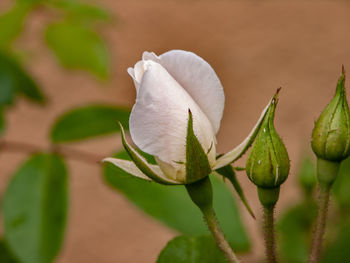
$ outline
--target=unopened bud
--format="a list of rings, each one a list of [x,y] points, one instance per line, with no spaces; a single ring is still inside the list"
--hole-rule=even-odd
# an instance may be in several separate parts
[[[312,148],[317,157],[324,160],[334,162],[340,162],[350,155],[350,115],[344,86],[345,82],[345,76],[344,69],[338,81],[334,97],[321,114],[315,124],[312,135]]]
[[[247,161],[246,166],[247,175],[252,182],[260,188],[277,188],[287,179],[290,167],[290,163],[287,151],[281,139],[274,128],[274,115],[277,102],[277,92],[272,101],[273,105],[269,109],[255,140]]]

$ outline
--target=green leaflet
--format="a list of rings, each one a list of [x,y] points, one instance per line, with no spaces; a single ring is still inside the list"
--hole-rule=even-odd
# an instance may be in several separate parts
[[[0,93],[1,97],[0,100],[0,104],[12,104],[15,98],[16,93],[25,97],[33,102],[41,104],[45,103],[46,99],[44,95],[33,78],[32,78],[18,62],[15,58],[8,54],[0,51]]]
[[[27,14],[29,10],[27,5],[18,3],[16,3],[11,9],[6,12],[1,14],[0,17],[0,49],[4,49],[10,47],[15,39],[16,39],[21,32],[23,27],[23,23]]]
[[[130,111],[127,109],[113,106],[92,104],[94,105],[89,105],[71,109],[59,117],[54,124],[51,130],[51,140],[55,143],[60,143],[78,141],[94,137],[113,133],[120,132],[120,128],[118,124],[118,121],[128,128],[128,122]]]
[[[187,236],[178,236],[171,240],[161,252],[158,258],[157,263],[215,263],[228,263],[221,251],[217,247],[212,237],[210,236],[197,236],[193,237]]]
[[[59,252],[63,239],[64,231],[66,223],[68,199],[67,171],[64,163],[60,156],[48,154],[36,154],[23,164],[13,177],[7,189],[4,197],[2,210],[4,219],[5,239],[12,253],[23,263],[51,263]]]
[[[109,54],[104,42],[96,32],[86,27],[79,23],[75,23],[71,21],[64,21],[51,24],[48,27],[45,34],[47,44],[54,53],[61,64],[65,67],[71,69],[80,69],[85,70],[95,75],[101,79],[107,79],[109,76],[109,67],[110,63],[109,58]]]

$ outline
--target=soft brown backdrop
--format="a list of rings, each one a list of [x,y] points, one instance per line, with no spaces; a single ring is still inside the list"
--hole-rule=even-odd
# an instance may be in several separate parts
[[[288,148],[292,164],[290,177],[282,189],[278,212],[298,199],[299,192],[296,188],[295,172],[301,153],[309,151],[309,139],[314,121],[333,93],[342,64],[350,69],[350,4],[346,1],[242,1],[220,0],[216,1],[154,0],[102,0],[98,1],[117,16],[117,20],[102,31],[109,44],[113,63],[111,82],[104,84],[81,72],[68,72],[59,67],[50,52],[43,46],[40,36],[49,15],[38,10],[33,16],[18,44],[33,53],[29,70],[37,77],[52,102],[45,111],[22,100],[8,115],[8,129],[6,138],[22,141],[30,141],[44,147],[48,146],[48,129],[56,116],[75,105],[82,105],[89,102],[107,102],[132,107],[135,93],[131,80],[125,69],[139,60],[144,50],[153,51],[159,54],[170,49],[183,49],[193,51],[207,60],[214,68],[222,81],[226,95],[226,106],[221,128],[218,137],[218,149],[223,152],[229,150],[240,142],[252,127],[266,103],[279,86],[283,87],[276,117],[276,126]],[[132,263],[137,262],[150,263],[155,262],[158,252],[176,234],[137,210],[119,194],[104,185],[99,166],[70,161],[70,210],[66,241],[57,263]],[[111,136],[72,146],[97,154],[107,155],[121,145],[118,136]],[[2,153],[0,157],[0,193],[4,189],[18,163],[25,160],[25,155]],[[249,233],[255,239],[250,256],[243,256],[246,262],[255,262],[263,254],[260,230],[242,208],[242,214]],[[256,213],[260,213],[255,190],[242,173],[241,180]],[[4,9],[9,1],[1,1],[0,8]]]

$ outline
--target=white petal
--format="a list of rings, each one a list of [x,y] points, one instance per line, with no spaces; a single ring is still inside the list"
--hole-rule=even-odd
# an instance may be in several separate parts
[[[148,60],[152,60],[158,63],[160,63],[160,57],[158,56],[153,52],[149,52],[145,51],[144,53],[143,51],[142,60],[144,61]]]
[[[219,158],[218,158],[214,167],[215,170],[225,166],[233,162],[243,155],[248,149],[252,143],[262,123],[267,111],[273,100],[271,100],[262,112],[260,117],[258,121],[247,137],[235,148],[229,152],[228,152]]]
[[[218,132],[223,113],[225,98],[222,85],[213,68],[203,59],[194,53],[181,50],[173,50],[163,54],[158,57],[153,53],[146,53],[145,57],[152,59],[161,64],[169,73],[189,94],[192,98],[199,106],[203,112],[209,119],[216,133]]]
[[[103,162],[108,162],[113,164],[119,168],[130,174],[134,176],[145,180],[152,181],[151,179],[142,173],[132,161],[125,160],[121,159],[113,158],[107,158],[103,159]]]
[[[215,146],[215,138],[214,132],[210,122],[206,116],[190,96],[172,77],[161,65],[153,61],[149,60],[144,62],[144,66],[145,70],[136,100],[130,116],[130,132],[133,140],[138,147],[142,150],[157,157],[161,160],[180,170],[184,164],[186,159],[185,146],[186,142],[188,115],[188,109],[190,109],[193,115],[194,132],[206,152],[211,145]],[[211,164],[215,162],[215,148],[209,154]]]

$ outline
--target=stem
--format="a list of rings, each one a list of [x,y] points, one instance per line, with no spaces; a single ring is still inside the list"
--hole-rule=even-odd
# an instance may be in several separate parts
[[[217,221],[213,207],[213,199],[212,186],[208,175],[206,177],[194,183],[185,185],[188,193],[192,201],[196,204],[203,214],[204,218],[211,233],[215,240],[217,245],[223,252],[230,263],[240,263],[234,252],[230,246],[223,233]]]
[[[321,255],[323,239],[325,231],[330,193],[331,188],[337,176],[339,170],[340,162],[334,162],[325,160],[318,158],[317,161],[317,176],[319,185],[318,208],[318,214],[316,222],[310,255],[309,259],[309,263],[317,263]]]
[[[315,230],[313,238],[312,246],[309,261],[309,263],[317,263],[319,260],[321,254],[324,232],[325,234],[325,230],[327,215],[329,201],[331,185],[327,186],[322,186],[319,188],[318,209],[318,213]]]
[[[264,207],[264,233],[265,245],[267,262],[270,263],[275,263],[277,262],[276,251],[275,234],[274,225],[274,206],[270,206],[268,207]]]
[[[89,153],[82,151],[61,146],[55,146],[50,146],[49,151],[52,152],[57,153],[65,157],[86,163],[93,164],[91,163],[99,164],[103,157],[104,156],[99,156]],[[0,150],[3,151],[13,152],[28,153],[32,153],[46,151],[48,150],[33,144],[13,141],[9,141],[1,140],[0,143]]]
[[[216,218],[215,213],[213,209],[210,209],[206,210],[202,210],[204,218],[211,233],[215,240],[217,245],[222,251],[223,252],[230,263],[238,263],[240,262],[226,239],[220,227]]]

